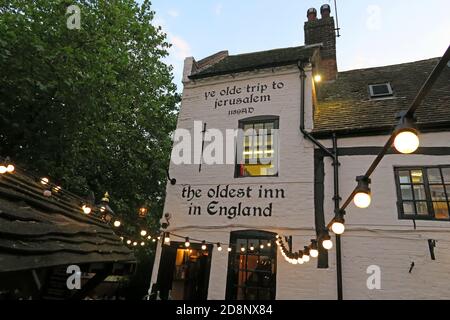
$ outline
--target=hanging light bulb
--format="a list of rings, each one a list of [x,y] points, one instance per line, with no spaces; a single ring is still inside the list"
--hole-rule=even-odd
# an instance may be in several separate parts
[[[204,250],[208,249],[207,248],[205,239],[204,241],[203,239],[201,249]]]
[[[144,246],[145,244],[145,242],[141,242],[141,246]]]
[[[59,186],[55,186],[53,189],[54,192],[57,193],[60,191],[61,191],[62,188]]]
[[[338,213],[334,218],[332,222],[331,229],[336,235],[340,235],[344,233],[345,229],[345,221],[342,213]]]
[[[328,233],[329,232],[327,232],[323,234],[321,238],[322,242],[322,246],[327,250],[330,250],[333,246],[333,242],[332,244],[331,238]]]
[[[298,264],[304,264],[303,256],[303,252],[300,250],[298,253],[298,255],[297,260]]]
[[[137,242],[133,242],[133,246],[137,246]]]
[[[314,77],[314,81],[318,83],[319,82],[321,82],[322,78],[320,74],[316,74]]]
[[[156,238],[154,238],[153,237],[152,242],[156,242]]]
[[[359,176],[355,179],[358,183],[355,192],[356,190],[354,197],[354,204],[359,208],[366,208],[370,205],[371,201],[371,192],[369,187],[370,181],[371,183],[370,179],[365,176]]]
[[[303,255],[302,260],[303,258],[304,262],[309,262],[310,260],[310,251],[309,247],[305,246],[303,251]]]
[[[222,250],[222,248],[220,243],[217,243],[217,249],[220,253]]]
[[[43,179],[42,177],[40,181],[41,183],[41,184],[45,185],[49,183],[49,179],[45,177],[43,177]]]
[[[119,220],[115,220],[113,224],[115,228],[116,227],[117,228],[121,226],[121,221]]]
[[[230,248],[229,246],[227,249],[228,252],[231,252],[232,250],[231,246]]]
[[[261,250],[264,249],[264,244],[262,243],[261,242],[260,247]]]
[[[120,236],[121,241],[125,240],[124,239],[124,237],[122,236]]]
[[[146,238],[149,240],[153,239],[152,238],[152,236],[150,235]]]
[[[402,111],[397,114],[397,118],[399,122],[393,133],[395,135],[394,144],[395,149],[399,152],[404,154],[408,154],[412,153],[418,149],[420,142],[418,136],[418,130],[416,129],[415,122],[417,120],[413,117],[407,116],[406,112]]]
[[[12,164],[8,164],[6,168],[6,172],[10,173],[14,172],[15,168]]]
[[[0,165],[0,174],[3,174],[7,172],[7,167],[3,165]]]
[[[240,250],[242,251],[240,252],[245,252],[245,248],[242,244]]]
[[[147,231],[145,230],[141,230],[140,235],[141,233],[141,236],[145,237],[147,235]]]
[[[267,243],[267,247],[271,247],[271,242],[270,241]]]
[[[186,237],[185,240],[185,246],[187,249],[190,245],[189,237]]]
[[[90,214],[91,212],[91,208],[89,206],[85,205],[84,206],[83,204],[82,209],[85,215],[86,214]]]
[[[164,237],[164,241],[166,244],[170,244],[170,234],[171,233],[167,232]]]
[[[128,241],[126,242],[129,246],[131,244],[131,240],[127,240]]]
[[[310,248],[309,252],[310,256],[311,257],[315,258],[318,257],[319,254],[317,244],[317,240],[313,239],[314,240],[311,240]]]
[[[254,251],[255,247],[254,249],[254,246],[252,242],[250,245],[250,251]]]
[[[158,241],[161,240],[161,236],[157,236],[157,239]]]

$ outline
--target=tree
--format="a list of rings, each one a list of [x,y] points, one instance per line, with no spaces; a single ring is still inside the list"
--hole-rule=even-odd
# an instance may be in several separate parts
[[[152,25],[154,13],[148,0],[138,3],[132,0],[81,0],[77,1],[51,0],[0,0],[0,156],[9,156],[16,163],[40,176],[49,176],[64,188],[85,197],[92,191],[98,200],[106,190],[111,194],[111,207],[124,221],[128,232],[137,233],[137,209],[145,204],[150,206],[146,223],[149,229],[157,230],[164,199],[166,179],[165,169],[168,165],[171,146],[170,134],[176,127],[177,104],[179,100],[173,80],[172,68],[162,62],[170,45],[161,29]],[[66,8],[74,4],[80,8],[80,29],[68,29]]]

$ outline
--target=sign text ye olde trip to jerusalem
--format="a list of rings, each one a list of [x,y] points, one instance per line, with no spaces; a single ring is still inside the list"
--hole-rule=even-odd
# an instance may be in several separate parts
[[[209,187],[205,189],[199,188],[195,188],[189,185],[182,187],[181,197],[189,202],[188,215],[201,215],[206,213],[212,216],[227,216],[230,220],[240,216],[248,216],[271,217],[273,203],[270,199],[281,199],[285,198],[285,191],[281,188],[267,188],[262,186],[254,187],[249,186],[238,188],[234,188],[229,185],[218,185],[213,187]],[[245,206],[245,199],[258,199],[258,203],[260,203],[259,199],[269,199],[266,203],[256,206]],[[194,204],[194,200],[200,200],[203,198],[208,198],[209,202],[206,207],[199,206]],[[220,200],[235,199],[240,201],[232,205],[224,205]]]
[[[271,102],[271,92],[278,90],[282,90],[285,86],[283,82],[279,81],[273,81],[270,83],[247,84],[242,86],[228,86],[218,91],[214,90],[204,92],[204,97],[205,101],[212,101],[214,109],[219,109],[223,107],[235,107],[240,106],[239,108],[228,110],[228,115],[250,114],[254,112],[254,107],[248,106],[240,107],[242,105],[246,105],[267,102]]]

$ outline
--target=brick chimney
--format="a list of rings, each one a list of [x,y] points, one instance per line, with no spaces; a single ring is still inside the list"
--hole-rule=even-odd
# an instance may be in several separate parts
[[[317,66],[317,72],[321,74],[323,80],[327,81],[336,79],[337,73],[336,50],[336,39],[334,18],[330,16],[331,9],[328,4],[325,4],[320,7],[321,18],[317,19],[316,9],[312,8],[308,9],[307,14],[308,20],[304,23],[305,45],[322,44],[320,52],[320,60]]]

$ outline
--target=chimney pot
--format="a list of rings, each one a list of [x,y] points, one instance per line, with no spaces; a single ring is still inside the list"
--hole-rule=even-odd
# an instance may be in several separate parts
[[[321,6],[320,10],[321,14],[321,18],[325,18],[330,17],[331,10],[330,5],[326,4],[325,4]]]
[[[309,22],[310,21],[316,20],[317,14],[317,10],[314,8],[309,8],[307,12],[307,16]]]

